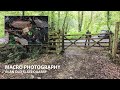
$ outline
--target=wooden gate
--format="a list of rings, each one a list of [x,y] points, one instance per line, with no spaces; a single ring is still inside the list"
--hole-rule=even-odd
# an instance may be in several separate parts
[[[48,40],[47,51],[49,53],[57,53],[57,54],[61,53],[62,49],[62,36],[60,35],[60,31],[52,31],[54,32],[49,32],[48,36]]]
[[[93,36],[90,38],[86,38],[86,36],[90,35],[88,34],[76,34],[74,35],[63,35],[63,39],[64,39],[62,42],[63,45],[62,46],[63,51],[69,47],[72,46],[76,46],[81,48],[84,47],[83,49],[90,49],[92,47],[108,47],[111,51],[112,47],[112,36],[114,35],[110,34],[106,35],[109,37],[107,38],[103,37],[99,37],[100,34],[90,34]],[[78,38],[69,38],[72,36],[76,36]],[[89,45],[86,45],[87,44]]]
[[[81,34],[67,35],[63,35],[65,34],[58,31],[53,31],[55,32],[49,32],[49,37],[47,38],[49,38],[47,47],[47,51],[50,52],[59,54],[60,53],[63,51],[63,52],[68,48],[73,46],[78,47],[82,49],[89,49],[93,47],[104,47],[102,48],[106,47],[109,48],[109,49],[112,53],[112,45],[113,39],[112,41],[113,34],[110,34],[106,35],[108,36],[107,38],[103,37],[99,37],[100,34]],[[86,38],[87,35],[91,35],[91,38],[89,38],[89,41],[88,40],[88,38]],[[77,37],[75,38],[69,38],[71,37]],[[86,42],[87,40],[88,42],[87,43]],[[85,43],[87,44],[85,46]],[[88,44],[89,43],[89,46]]]

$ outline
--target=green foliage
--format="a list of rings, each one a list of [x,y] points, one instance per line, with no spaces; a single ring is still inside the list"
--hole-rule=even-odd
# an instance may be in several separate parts
[[[22,45],[13,45],[8,47],[11,49],[4,48],[4,50],[0,50],[0,62],[11,64],[9,63],[19,63],[26,59],[31,59],[29,60],[34,59],[38,59],[42,52],[43,52],[42,49],[43,51],[42,46],[33,46],[29,47],[31,51],[27,52],[25,48],[24,49]]]
[[[22,12],[20,11],[0,11],[0,37],[4,37],[4,17],[7,16],[21,16],[22,14]]]
[[[0,50],[0,62],[12,63],[21,62],[21,60],[28,58],[28,54],[27,54],[25,49],[20,45],[14,45],[9,47],[12,49],[6,49],[8,48],[5,49],[4,47],[4,50]]]
[[[31,46],[30,49],[31,47],[31,52],[29,54],[29,58],[32,59],[38,59],[40,55],[44,50],[43,48],[42,50],[42,46]]]
[[[107,14],[106,12],[108,11],[93,11],[93,16],[92,21],[88,29],[93,33],[98,33],[102,30],[104,29],[108,29],[107,24]],[[48,16],[49,18],[49,26],[51,26],[52,17],[54,19],[55,29],[56,30],[57,30],[58,16],[58,12],[60,12],[59,27],[59,29],[63,29],[62,28],[64,20],[65,14],[66,11],[54,11],[55,12],[51,11],[25,11],[25,16]],[[70,34],[70,33],[73,34],[79,33],[78,30],[78,12],[76,11],[67,11],[68,13],[65,25],[66,26],[67,24],[66,23],[68,23],[68,27],[67,33]],[[22,11],[0,11],[0,37],[3,37],[4,35],[4,16],[10,16],[8,15],[14,16],[18,16],[22,15]],[[110,11],[110,27],[113,32],[115,29],[115,22],[116,22],[120,21],[120,11]],[[83,21],[82,28],[80,33],[85,33],[86,31],[86,29],[90,21],[91,13],[91,11],[84,11]],[[53,14],[50,13],[54,12],[53,13]],[[80,12],[81,14],[81,11]]]

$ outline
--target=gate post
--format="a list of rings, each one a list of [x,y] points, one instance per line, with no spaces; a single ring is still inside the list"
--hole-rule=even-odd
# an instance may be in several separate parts
[[[120,22],[116,22],[115,31],[115,32],[113,43],[112,52],[112,57],[115,58],[116,56],[118,44],[118,34]]]
[[[64,29],[62,29],[62,52],[64,52]]]
[[[111,32],[109,35],[109,48],[111,55],[112,53],[112,47],[113,39],[112,41],[113,34]]]

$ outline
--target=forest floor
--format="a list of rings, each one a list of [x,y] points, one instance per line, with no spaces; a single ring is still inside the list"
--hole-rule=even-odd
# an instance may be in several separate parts
[[[17,74],[17,73],[12,74],[6,73],[2,73],[2,70],[4,70],[4,64],[2,63],[0,63],[0,79],[120,79],[120,64],[117,64],[113,63],[109,56],[108,51],[107,51],[102,48],[94,48],[87,50],[82,50],[79,48],[75,47],[71,47],[67,49],[63,55],[49,54],[44,54],[40,56],[38,60],[25,60],[21,63],[19,64],[30,65],[47,65],[45,64],[54,65],[60,65],[60,69],[53,70],[49,70],[45,73],[30,73],[32,74],[21,73]],[[120,59],[119,57],[118,59]]]

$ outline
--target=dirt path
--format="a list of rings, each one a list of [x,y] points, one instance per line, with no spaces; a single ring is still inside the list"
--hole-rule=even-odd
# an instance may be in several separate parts
[[[120,66],[118,66],[112,63],[107,54],[107,50],[106,52],[102,49],[96,49],[92,50],[92,49],[88,51],[82,50],[78,48],[70,48],[67,50],[66,51],[64,55],[64,59],[63,59],[59,62],[61,66],[62,67],[60,71],[56,72],[52,72],[52,76],[50,73],[48,77],[46,76],[48,75],[43,76],[45,75],[41,76],[44,78],[50,78],[67,79],[117,79],[119,78],[120,80]]]
[[[64,54],[63,56],[59,55],[58,56],[53,54],[49,55],[45,54],[46,55],[41,55],[40,59],[36,61],[29,61],[29,60],[24,62],[23,64],[42,64],[53,64],[60,65],[60,69],[58,70],[50,70],[46,72],[48,73],[42,74],[5,74],[1,73],[0,76],[0,78],[14,78],[25,79],[23,78],[31,79],[29,78],[36,79],[120,79],[120,65],[115,65],[117,64],[112,63],[107,54],[107,51],[104,50],[100,48],[93,49],[87,50],[82,50],[78,48],[74,47],[76,48],[70,47],[72,48],[67,49]],[[4,65],[2,63],[0,66],[1,67],[0,69],[1,71]]]

